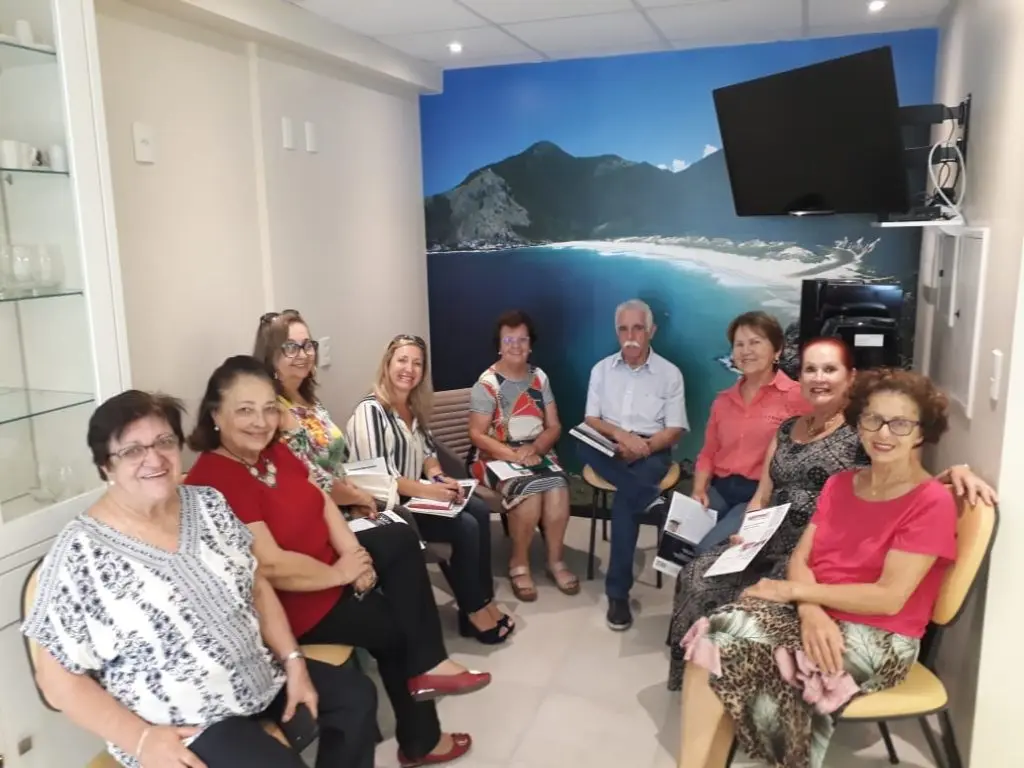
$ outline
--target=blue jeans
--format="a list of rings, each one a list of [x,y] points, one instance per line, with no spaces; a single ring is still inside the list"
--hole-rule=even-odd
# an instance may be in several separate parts
[[[736,533],[741,526],[747,505],[757,489],[758,482],[737,474],[713,479],[708,490],[709,507],[718,512],[718,519],[714,528],[702,539],[697,548],[697,553],[702,554],[727,541],[729,537]]]
[[[490,508],[486,502],[474,495],[468,502],[463,511],[454,518],[417,514],[415,518],[419,530],[425,541],[432,543],[449,543],[452,547],[451,559],[442,570],[452,589],[459,609],[466,613],[473,613],[481,609],[494,599],[491,553]]]
[[[604,479],[616,487],[611,513],[611,526],[610,559],[605,580],[606,594],[610,599],[628,599],[633,582],[633,560],[638,538],[642,515],[660,493],[659,486],[666,474],[671,462],[670,450],[659,452],[628,464],[620,457],[610,457],[585,444],[581,443],[578,447],[580,460],[589,465]]]

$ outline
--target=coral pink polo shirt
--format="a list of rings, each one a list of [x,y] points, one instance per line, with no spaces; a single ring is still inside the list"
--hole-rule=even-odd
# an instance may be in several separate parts
[[[935,562],[898,614],[892,616],[856,614],[826,609],[833,618],[867,625],[911,637],[921,637],[928,626],[947,567],[957,558],[957,506],[950,490],[937,480],[927,480],[899,498],[883,501],[870,501],[859,498],[854,492],[853,479],[857,470],[850,470],[833,475],[826,483],[819,497],[811,523],[816,525],[808,564],[819,584],[874,584],[880,578],[886,557],[891,550],[936,557]]]
[[[740,475],[756,481],[760,478],[766,452],[780,424],[791,417],[808,413],[811,407],[801,394],[800,385],[779,370],[770,383],[761,387],[749,404],[744,401],[739,388],[743,379],[720,393],[713,402],[705,431],[705,440],[696,462],[696,469],[717,477]]]

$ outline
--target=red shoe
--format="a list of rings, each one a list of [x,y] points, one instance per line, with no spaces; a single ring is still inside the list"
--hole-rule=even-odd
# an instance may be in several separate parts
[[[441,764],[455,760],[465,755],[471,747],[473,738],[468,734],[452,733],[453,746],[448,752],[441,754],[428,754],[421,758],[414,760],[407,759],[399,748],[398,755],[399,764],[403,768],[414,768],[422,766]]]
[[[468,694],[480,690],[491,683],[491,673],[465,671],[454,675],[437,675],[425,674],[411,678],[408,682],[409,691],[415,701],[429,701],[445,696]]]

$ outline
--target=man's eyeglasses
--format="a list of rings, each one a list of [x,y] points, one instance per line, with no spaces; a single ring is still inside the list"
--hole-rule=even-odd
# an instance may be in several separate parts
[[[176,435],[170,434],[165,434],[158,437],[153,443],[146,445],[135,443],[124,447],[112,454],[120,460],[132,464],[141,463],[145,458],[149,450],[152,449],[159,454],[166,456],[172,455],[180,450],[181,446]]]
[[[281,312],[275,312],[277,311],[268,312],[261,316],[260,321],[261,326],[271,322],[282,315],[287,314],[299,315],[300,314],[297,310],[291,309],[286,309]]]
[[[878,432],[884,426],[888,425],[891,434],[902,437],[910,435],[921,422],[914,420],[900,417],[891,419],[885,419],[877,414],[868,412],[860,414],[859,425],[868,432]]]
[[[400,334],[393,338],[389,346],[393,348],[409,344],[414,344],[425,351],[426,347],[425,341],[422,337],[414,335]]]
[[[289,340],[285,342],[281,345],[281,349],[284,356],[288,358],[296,358],[301,351],[308,356],[312,356],[316,354],[320,345],[316,340],[308,339],[301,343]]]

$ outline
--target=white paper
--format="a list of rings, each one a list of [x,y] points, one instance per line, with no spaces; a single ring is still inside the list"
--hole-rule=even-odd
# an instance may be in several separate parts
[[[386,461],[383,457],[376,457],[371,459],[347,463],[343,464],[342,467],[346,475],[375,474],[389,474]]]
[[[408,500],[403,506],[409,510],[421,514],[427,514],[445,517],[453,517],[459,514],[465,507],[476,488],[479,482],[474,479],[457,480],[463,491],[463,500],[459,504],[449,503],[423,497],[415,497]],[[421,480],[426,484],[431,484],[431,481]]]
[[[744,542],[726,550],[704,574],[704,578],[740,572],[744,570],[767,543],[782,523],[790,507],[788,503],[783,505],[747,512],[742,525],[737,534]]]
[[[617,452],[618,447],[616,443],[602,435],[584,422],[574,427],[570,430],[570,434],[577,439],[604,454],[610,456],[615,456]]]
[[[855,334],[854,339],[854,347],[884,347],[884,334]]]
[[[366,517],[355,518],[347,522],[352,533],[356,533],[395,523],[408,524],[406,520],[396,513],[390,510],[386,510],[379,513],[377,518],[373,519]],[[426,549],[426,543],[420,540],[420,550]]]
[[[530,469],[517,464],[503,461],[492,461],[487,463],[487,467],[492,471],[500,482],[519,477],[529,476],[533,474]]]
[[[690,561],[694,555],[694,548],[714,527],[717,522],[718,513],[712,509],[707,509],[694,499],[679,493],[673,493],[657,555],[653,562],[654,569],[673,578],[677,576],[685,563]]]

